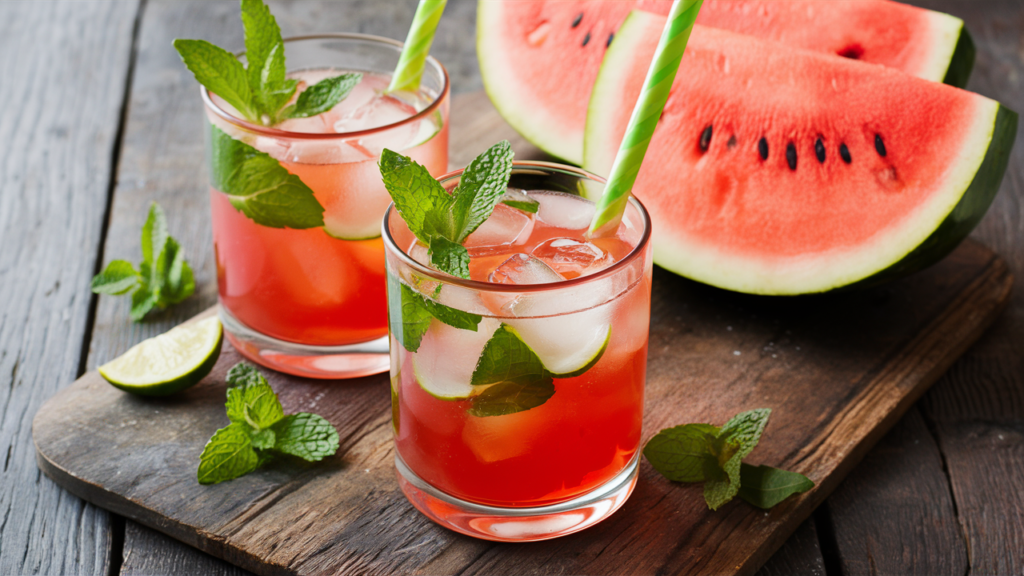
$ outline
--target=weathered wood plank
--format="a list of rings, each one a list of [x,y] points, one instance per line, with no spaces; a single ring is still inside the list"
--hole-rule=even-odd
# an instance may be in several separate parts
[[[865,458],[826,502],[844,574],[917,574],[962,576],[967,571],[967,550],[957,522],[954,505],[938,448],[918,409],[914,407],[901,421]]]
[[[212,249],[202,126],[203,118],[197,85],[171,46],[173,38],[201,38],[232,49],[242,49],[243,37],[237,0],[181,2],[149,1],[142,15],[138,52],[104,258],[105,262],[117,258],[137,259],[140,252],[138,234],[150,201],[158,201],[167,212],[171,233],[181,242],[196,273],[197,295],[171,310],[155,315],[143,324],[132,324],[127,317],[129,304],[126,298],[103,298],[98,308],[88,363],[91,368],[119,354],[142,339],[162,332],[216,302],[216,281]],[[285,36],[322,32],[351,31],[403,39],[415,10],[416,0],[362,0],[351,2],[269,2]],[[235,573],[236,568],[128,520],[124,548],[124,573],[195,573],[195,567],[204,566],[202,573]],[[450,3],[431,52],[448,66],[454,91],[479,88],[474,45],[475,2]]]
[[[100,246],[129,65],[137,1],[118,2],[0,2],[0,152],[0,369],[0,573],[104,573],[108,566],[111,543],[109,514],[71,495],[38,473],[30,433],[31,418],[43,401],[79,373],[92,300],[89,288]]]
[[[771,558],[761,567],[756,576],[826,576],[826,570],[820,546],[814,518],[812,517],[803,523]]]

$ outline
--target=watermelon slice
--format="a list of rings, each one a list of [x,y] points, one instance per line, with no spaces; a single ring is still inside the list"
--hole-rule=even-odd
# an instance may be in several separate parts
[[[637,0],[606,2],[531,0],[479,0],[477,49],[484,86],[495,106],[509,124],[544,151],[575,164],[581,164],[587,101],[606,50],[627,14],[635,7],[666,16],[672,3],[667,0]],[[974,47],[960,19],[943,14],[884,0],[850,0],[829,2],[818,0],[704,0],[697,22],[807,49],[844,56],[893,67],[926,79],[964,85],[974,61]]]
[[[637,180],[633,193],[645,203],[653,219],[654,262],[681,275],[730,290],[766,294],[794,294],[826,291],[857,283],[872,283],[920,269],[948,254],[980,220],[999,188],[1016,131],[1017,115],[990,99],[956,88],[915,78],[892,69],[795,49],[722,30],[696,26]],[[593,91],[587,126],[584,168],[600,174],[608,174],[666,18],[636,10],[625,20],[604,62]]]

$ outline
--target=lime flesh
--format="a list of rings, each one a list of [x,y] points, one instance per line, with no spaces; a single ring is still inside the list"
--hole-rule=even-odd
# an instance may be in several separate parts
[[[117,358],[99,367],[99,374],[114,386],[130,393],[148,396],[164,396],[189,388],[197,383],[211,371],[220,354],[223,336],[221,324],[216,316],[193,323],[179,326],[163,334],[141,342]]]

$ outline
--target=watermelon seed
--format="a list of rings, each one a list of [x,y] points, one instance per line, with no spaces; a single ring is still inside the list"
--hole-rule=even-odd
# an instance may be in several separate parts
[[[737,140],[735,135],[731,135],[731,136],[727,143],[727,147],[730,149],[734,148],[737,144]]]
[[[767,140],[763,137],[758,141],[758,151],[762,160],[767,160],[769,151],[768,146]]]
[[[815,143],[815,153],[819,163],[824,163],[826,156],[826,151],[821,138],[818,138]]]
[[[615,33],[611,32],[608,37],[608,38],[606,42],[606,48],[611,46],[610,45],[614,37]]]
[[[793,143],[789,142],[786,148],[786,157],[787,163],[791,170],[796,170],[797,164],[797,155],[795,147]]]
[[[845,143],[842,143],[839,148],[841,158],[845,163],[850,164],[852,160],[850,153]]]
[[[708,125],[701,134],[699,142],[699,147],[702,152],[706,152],[709,148],[713,132],[713,128],[712,125]]]
[[[591,37],[591,33],[589,31],[585,36],[582,42],[582,46],[586,46],[589,42]]]
[[[583,17],[583,13],[581,11],[574,19],[572,22],[571,26],[572,28],[576,28],[580,23]]]
[[[879,155],[885,157],[887,153],[884,143],[880,135],[876,133],[875,138],[875,148]]]

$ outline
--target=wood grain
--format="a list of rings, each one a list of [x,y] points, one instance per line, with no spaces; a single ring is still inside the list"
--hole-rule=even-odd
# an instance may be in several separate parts
[[[109,514],[72,496],[52,482],[39,476],[29,432],[32,415],[67,380],[81,374],[82,343],[90,321],[91,297],[89,287],[103,233],[112,174],[111,165],[123,107],[137,2],[0,2],[0,189],[0,461],[0,570],[1,574],[106,572],[112,548]]]
[[[814,518],[812,516],[799,526],[782,546],[758,571],[756,576],[826,576],[826,569],[820,546]]]
[[[71,491],[243,567],[262,574],[339,572],[502,573],[753,573],[825,497],[891,424],[986,326],[1008,294],[1010,282],[1004,263],[978,244],[968,243],[932,270],[879,290],[795,300],[765,299],[725,293],[656,271],[645,426],[647,436],[662,427],[688,421],[721,422],[738,410],[762,406],[774,408],[773,419],[752,459],[804,472],[819,484],[815,489],[764,513],[736,501],[716,513],[708,512],[696,488],[670,484],[644,464],[636,492],[620,513],[579,535],[528,545],[500,545],[462,537],[431,524],[406,502],[394,483],[386,375],[337,383],[305,381],[276,374],[269,375],[287,411],[314,410],[337,425],[343,440],[338,455],[316,467],[274,467],[219,486],[201,487],[194,480],[196,456],[211,433],[223,424],[223,374],[239,357],[227,349],[211,376],[179,397],[155,401],[129,397],[91,373],[54,398],[38,414],[33,428],[42,469]]]

